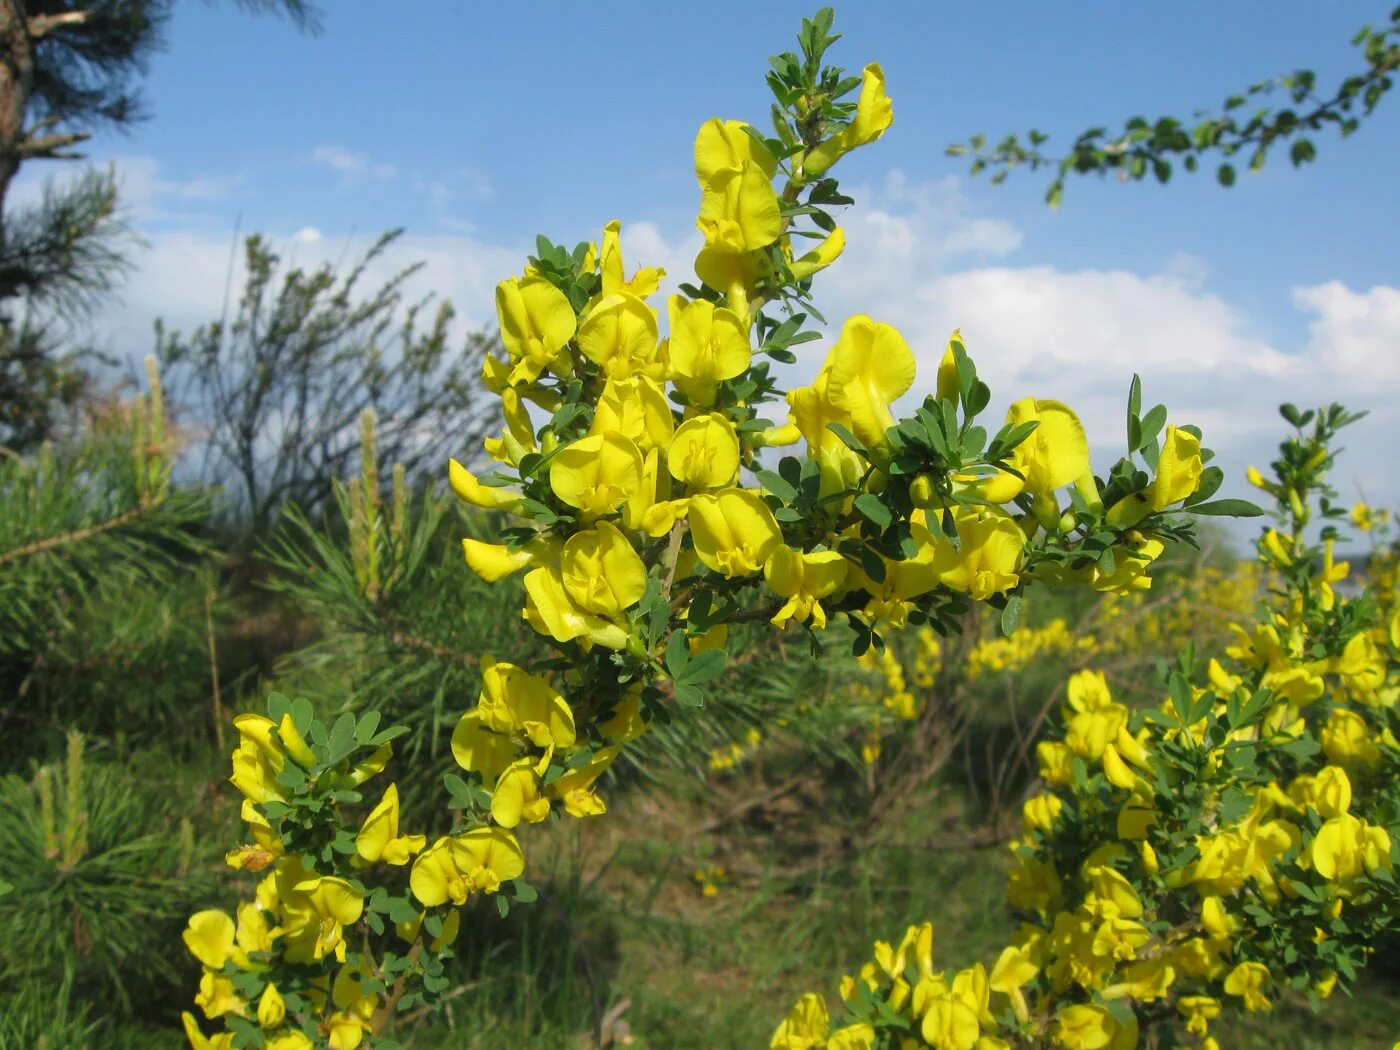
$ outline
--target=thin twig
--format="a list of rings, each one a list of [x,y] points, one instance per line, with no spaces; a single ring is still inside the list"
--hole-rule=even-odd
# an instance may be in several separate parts
[[[225,750],[224,715],[222,707],[215,638],[212,620],[212,606],[215,595],[214,589],[211,585],[206,592],[205,603],[205,615],[211,678],[215,736],[218,749],[222,754]]]
[[[25,557],[46,552],[60,546],[80,542],[100,534],[123,526],[139,518],[149,509],[149,505],[142,504],[103,522],[66,533],[49,537],[0,553],[0,566]]]

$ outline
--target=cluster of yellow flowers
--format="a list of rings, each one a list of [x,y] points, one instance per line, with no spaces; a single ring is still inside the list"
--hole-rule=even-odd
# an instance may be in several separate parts
[[[705,245],[694,264],[698,281],[665,300],[666,335],[654,304],[664,273],[624,266],[619,222],[570,252],[543,239],[523,272],[499,283],[495,298],[505,358],[487,358],[482,380],[499,397],[505,428],[485,443],[489,474],[452,460],[448,481],[465,503],[506,516],[501,544],[464,539],[466,564],[488,582],[523,572],[524,619],[556,652],[531,668],[484,656],[478,702],[456,724],[451,751],[464,774],[445,779],[459,824],[434,842],[399,834],[394,789],[361,825],[352,822],[360,784],[388,760],[388,741],[342,720],[329,729],[294,712],[242,718],[234,781],[249,799],[244,814],[256,842],[230,859],[248,871],[272,865],[246,923],[258,946],[242,973],[237,952],[221,953],[229,925],[206,915],[190,928],[209,969],[205,1016],[226,1020],[240,1046],[272,1042],[286,1026],[345,1050],[379,1034],[402,1001],[428,1001],[447,984],[440,965],[460,922],[456,909],[477,894],[492,895],[501,909],[532,899],[517,831],[527,824],[606,812],[597,782],[624,747],[673,706],[697,707],[725,663],[729,624],[748,621],[818,632],[839,615],[854,629],[857,653],[883,645],[882,632],[914,622],[946,631],[976,603],[991,604],[1013,628],[1027,579],[1116,593],[1143,590],[1166,537],[1186,530],[1163,512],[1232,513],[1231,506],[1205,503],[1222,481],[1194,428],[1165,425],[1165,408],[1141,414],[1136,380],[1129,395],[1129,455],[1104,479],[1092,473],[1084,427],[1066,404],[1030,397],[1015,402],[995,435],[975,421],[991,399],[956,331],[940,359],[935,390],[905,419],[892,408],[915,384],[915,356],[898,330],[863,314],[846,320],[811,384],[782,393],[769,364],[796,360],[790,348],[820,336],[805,330],[813,276],[840,256],[845,236],[826,208],[849,203],[828,171],[845,153],[880,139],[894,116],[878,64],[851,78],[822,63],[832,18],[828,10],[802,25],[802,55],[774,59],[775,138],[739,121],[712,119],[701,126],[693,151]],[[249,1004],[275,984],[285,1009],[248,1022]],[[888,708],[901,719],[916,712],[904,688]],[[770,460],[764,450],[801,444],[804,455]],[[939,650],[929,634],[926,675],[935,674]],[[194,1045],[230,1045],[203,1037],[189,1019]],[[373,889],[359,874],[361,862],[382,880]],[[351,925],[368,932],[347,953]],[[768,405],[783,406],[785,419],[764,418]],[[391,940],[385,916],[410,948]],[[408,866],[405,891],[392,870]],[[794,237],[818,242],[799,254]]]
[[[1018,673],[1039,659],[1054,657],[1070,659],[1077,655],[1086,654],[1097,649],[1101,643],[1089,634],[1074,634],[1064,618],[1056,617],[1041,627],[1021,629],[1009,637],[989,637],[981,639],[969,653],[966,662],[965,671],[969,679],[995,673]]]
[[[712,898],[718,896],[722,884],[728,881],[729,875],[727,869],[721,864],[707,864],[693,872],[693,879],[698,885],[703,896],[707,898]]]
[[[286,844],[306,845],[293,831],[275,832],[269,818],[281,822],[315,783],[328,793],[359,799],[358,787],[383,770],[392,753],[391,733],[376,734],[377,718],[370,717],[357,737],[353,718],[329,734],[318,724],[314,750],[297,724],[309,725],[309,707],[297,710],[275,695],[272,701],[278,720],[248,713],[234,719],[240,742],[234,753],[232,782],[244,796],[241,813],[254,841],[227,854],[229,866],[252,873],[272,869],[257,885],[253,899],[238,905],[236,919],[220,909],[196,912],[183,935],[187,947],[205,969],[195,1003],[208,1019],[223,1019],[233,1030],[206,1038],[191,1013],[182,1015],[192,1047],[223,1050],[252,1041],[276,1050],[307,1050],[316,1045],[304,1029],[311,1018],[333,1050],[355,1050],[382,1001],[374,989],[374,974],[361,956],[347,961],[347,931],[364,916],[367,892],[360,879],[330,874],[308,863],[311,857]],[[391,783],[353,836],[336,844],[353,871],[379,864],[403,867],[426,844],[422,835],[400,835],[398,787]],[[311,970],[280,987],[269,965],[274,955],[293,968]],[[444,946],[456,937],[456,921],[441,933]],[[417,936],[400,931],[410,943]]]
[[[919,717],[923,698],[934,685],[942,668],[942,642],[931,628],[924,627],[915,632],[907,676],[905,661],[891,644],[878,651],[870,648],[858,658],[857,664],[864,671],[879,674],[853,684],[848,700],[858,706],[869,709],[870,724],[861,747],[861,758],[867,766],[875,765],[881,755],[883,738],[902,722],[910,722]]]
[[[897,947],[879,941],[872,961],[840,985],[848,1022],[834,1030],[824,998],[807,994],[775,1031],[770,1045],[778,1050],[934,1047],[938,1050],[996,1050],[1014,1045],[1050,1045],[1071,1050],[1131,1050],[1144,1024],[1179,1024],[1191,1046],[1219,1050],[1210,1026],[1232,1003],[1248,1012],[1271,1009],[1274,995],[1292,989],[1324,999],[1355,976],[1400,911],[1394,868],[1400,795],[1400,744],[1394,729],[1400,698],[1400,615],[1391,580],[1371,581],[1376,597],[1347,601],[1334,592],[1349,568],[1333,559],[1334,528],[1311,547],[1303,541],[1309,494],[1325,490],[1318,473],[1331,432],[1323,429],[1301,451],[1314,462],[1310,483],[1278,481],[1281,514],[1292,519],[1291,532],[1266,531],[1259,543],[1260,563],[1280,581],[1273,604],[1252,627],[1234,626],[1235,643],[1198,671],[1184,659],[1159,707],[1135,712],[1115,700],[1103,673],[1083,670],[1068,680],[1060,734],[1037,747],[1043,792],[1026,801],[1007,894],[1023,925],[989,970],[981,962],[952,974],[934,967],[932,925],[910,927]]]
[[[745,733],[744,743],[732,742],[725,747],[712,749],[708,761],[709,768],[716,772],[729,772],[735,770],[758,751],[763,739],[763,732],[751,726]]]

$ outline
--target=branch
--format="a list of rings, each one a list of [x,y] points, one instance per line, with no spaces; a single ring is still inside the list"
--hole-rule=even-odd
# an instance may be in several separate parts
[[[61,153],[60,151],[91,138],[91,132],[77,131],[42,136],[38,138],[27,138],[16,145],[15,154],[22,159],[79,159],[84,155],[75,153]]]
[[[4,565],[25,557],[45,552],[61,546],[79,542],[130,523],[145,514],[150,508],[152,504],[143,504],[107,520],[91,526],[43,539],[0,553],[0,565]]]
[[[59,13],[33,16],[26,20],[26,31],[31,40],[37,41],[57,30],[83,25],[91,18],[91,10],[76,10]]]

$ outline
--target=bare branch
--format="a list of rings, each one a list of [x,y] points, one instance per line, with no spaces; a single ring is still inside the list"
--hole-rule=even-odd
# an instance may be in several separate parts
[[[83,25],[91,18],[91,10],[77,10],[66,12],[34,16],[26,19],[26,31],[31,39],[37,41],[57,30]]]

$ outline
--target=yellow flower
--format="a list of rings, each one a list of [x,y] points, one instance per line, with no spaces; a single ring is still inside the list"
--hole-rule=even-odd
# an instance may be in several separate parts
[[[1072,483],[1090,469],[1087,438],[1078,417],[1069,407],[1058,401],[1027,398],[1012,404],[1006,419],[1008,425],[1035,421],[1039,426],[1013,450],[1011,462],[1025,478],[1025,489],[1036,496],[1047,496],[1054,490]]]
[[[730,310],[702,299],[681,306],[677,297],[673,297],[668,359],[669,376],[695,406],[707,406],[713,402],[716,384],[740,375],[750,366],[751,352],[746,321]]]
[[[1163,446],[1159,454],[1156,475],[1148,488],[1121,501],[1110,508],[1107,517],[1110,522],[1124,526],[1134,525],[1150,512],[1160,512],[1192,495],[1198,488],[1203,469],[1199,437],[1170,424],[1166,429]]]
[[[849,416],[854,435],[871,450],[887,447],[886,431],[895,422],[890,406],[912,386],[917,371],[914,356],[900,333],[892,326],[874,321],[866,315],[856,315],[846,322],[824,366],[829,372],[827,391],[832,405]]]
[[[1242,962],[1231,971],[1224,981],[1224,989],[1228,995],[1242,998],[1245,1009],[1250,1012],[1267,1011],[1272,1009],[1272,1003],[1264,993],[1271,980],[1271,974],[1266,966],[1257,962]]]
[[[1027,800],[1023,806],[1022,824],[1023,832],[1028,835],[1033,831],[1048,831],[1053,827],[1063,808],[1063,804],[1058,795],[1043,792]]]
[[[514,550],[503,544],[494,544],[467,537],[462,540],[465,558],[469,567],[484,581],[494,583],[524,569],[538,560],[557,555],[558,547],[556,542],[536,540]]]
[[[809,993],[802,997],[775,1031],[770,1041],[770,1050],[821,1050],[825,1047],[829,1029],[829,1019],[826,1005],[821,996]]]
[[[206,1018],[213,1019],[225,1015],[246,1016],[248,1004],[235,990],[231,980],[219,975],[212,971],[206,970],[201,979],[198,993],[194,999],[195,1004],[200,1007]]]
[[[1312,806],[1324,819],[1338,817],[1348,813],[1352,797],[1352,786],[1345,770],[1338,766],[1327,765],[1315,775],[1299,775],[1289,787],[1288,799],[1298,806]]]
[[[1132,541],[1130,549],[1115,552],[1115,567],[1112,573],[1103,572],[1096,564],[1093,568],[1090,583],[1095,590],[1123,595],[1132,591],[1150,589],[1152,582],[1146,571],[1153,561],[1163,553],[1165,546],[1163,542],[1154,538],[1139,538]]]
[[[224,1032],[211,1037],[205,1036],[199,1028],[198,1023],[194,1016],[188,1012],[182,1012],[181,1018],[184,1029],[192,1050],[232,1050],[234,1037],[232,1032]]]
[[[1186,1029],[1189,1033],[1200,1036],[1207,1035],[1209,1021],[1219,1017],[1222,1008],[1218,1000],[1210,996],[1194,995],[1182,997],[1177,1004],[1178,1011],[1187,1021]]]
[[[500,776],[492,793],[490,810],[495,822],[504,828],[514,828],[523,820],[533,823],[539,823],[547,817],[550,809],[549,801],[541,794],[535,760],[525,757],[511,764]]]
[[[343,879],[326,875],[296,881],[287,893],[280,892],[287,926],[287,960],[294,962],[318,961],[330,955],[343,962],[346,950],[342,927],[357,923],[363,911],[363,895]],[[289,880],[298,873],[307,874],[298,866],[288,869]]]
[[[659,356],[659,335],[655,311],[637,296],[622,291],[601,298],[590,310],[578,332],[578,345],[583,354],[602,368],[605,375],[613,379],[624,380],[639,375],[658,381],[664,377],[664,363]]]
[[[1363,502],[1358,502],[1351,509],[1350,516],[1353,523],[1358,529],[1368,532],[1374,528],[1378,520],[1383,520],[1383,515],[1379,515],[1375,510]]]
[[[1031,960],[1025,947],[1008,946],[1002,952],[993,968],[989,978],[989,986],[992,991],[1008,997],[1018,1021],[1025,1022],[1029,1016],[1029,1008],[1022,989],[1040,970]]]
[[[689,519],[697,556],[707,567],[728,577],[754,575],[760,571],[773,551],[782,541],[782,534],[771,512],[758,493],[733,486],[715,493],[696,496],[690,502]]]
[[[592,529],[576,533],[564,544],[561,561],[561,576],[568,595],[579,607],[590,613],[616,620],[641,599],[646,589],[646,567],[626,538],[614,525],[604,521]]]
[[[399,800],[396,784],[390,784],[380,802],[367,817],[355,840],[357,856],[369,863],[381,860],[391,865],[399,866],[407,864],[412,855],[423,848],[426,840],[423,835],[399,836]]]
[[[962,997],[950,992],[934,996],[925,1004],[926,1010],[922,1017],[920,1032],[924,1040],[937,1050],[973,1050],[980,1035],[980,1024],[977,1009]]]
[[[589,519],[613,513],[640,490],[643,477],[643,458],[636,444],[621,434],[607,433],[588,436],[575,441],[557,453],[550,466],[550,485],[556,496],[565,503],[580,510],[582,518]]]
[[[479,827],[458,835],[441,838],[415,860],[410,876],[410,887],[416,898],[427,908],[448,902],[460,905],[474,892],[496,893],[504,883],[520,876],[524,870],[524,855],[514,835],[505,829],[494,827]]]
[[[515,759],[517,748],[511,737],[491,728],[482,713],[478,710],[469,712],[460,719],[452,734],[451,745],[454,758],[461,767],[469,771],[480,772],[485,780],[492,781]]]
[[[778,239],[783,229],[778,198],[770,182],[776,170],[776,159],[744,131],[741,123],[716,119],[702,125],[696,140],[696,173],[702,189],[702,205],[697,223],[710,249],[725,252],[749,252],[763,247]]]
[[[1025,535],[1011,517],[997,513],[979,517],[969,514],[956,515],[956,526],[960,542],[957,549],[948,541],[940,539],[934,545],[933,569],[940,582],[952,589],[966,593],[975,601],[984,601],[991,596],[1015,588],[1019,582],[1018,572],[1024,555]]]
[[[714,118],[701,125],[695,144],[695,173],[702,187],[721,170],[740,168],[747,163],[756,164],[770,179],[777,171],[777,160],[745,130],[749,126],[743,122]]]
[[[733,424],[722,415],[712,413],[687,420],[676,432],[667,455],[668,467],[672,477],[694,489],[714,489],[733,485],[737,479],[740,457],[738,438]]]
[[[770,621],[781,629],[791,620],[806,622],[810,619],[813,628],[822,629],[827,625],[827,616],[819,601],[833,593],[846,581],[847,564],[842,556],[835,551],[798,552],[780,543],[765,562],[764,573],[769,587],[779,596],[788,600]]]
[[[575,722],[568,703],[546,678],[532,674],[513,664],[484,656],[481,661],[482,686],[478,701],[478,709],[491,729],[500,733],[520,732],[535,746],[543,748],[572,746],[576,738]]]
[[[232,918],[220,910],[206,910],[195,913],[189,920],[187,928],[183,932],[182,937],[189,951],[208,969],[216,971],[221,970],[233,951],[235,936],[235,926]]]
[[[627,692],[616,704],[609,715],[598,722],[598,727],[609,740],[616,744],[627,743],[641,735],[649,725],[644,716],[640,696],[640,687]],[[720,628],[727,628],[727,625],[721,624]]]
[[[838,226],[815,248],[790,262],[790,269],[794,277],[799,281],[805,280],[831,264],[843,253],[846,241],[843,229]]]
[[[449,483],[455,494],[465,502],[486,509],[497,509],[513,512],[518,506],[522,497],[518,490],[512,488],[486,485],[455,459],[451,459],[449,465]]]
[[[549,798],[560,801],[569,815],[580,818],[606,813],[606,806],[602,798],[596,794],[595,787],[596,781],[614,760],[620,749],[614,746],[601,749],[595,753],[593,760],[582,768],[569,770],[548,785],[546,791]]]
[[[602,295],[606,296],[620,292],[625,292],[644,299],[655,292],[665,274],[665,269],[646,267],[639,268],[630,280],[626,279],[620,243],[621,221],[612,219],[604,228],[604,235],[599,261]]]
[[[1135,1016],[1126,1024],[1120,1024],[1106,1008],[1098,1005],[1077,1004],[1061,1008],[1057,1013],[1054,1033],[1055,1045],[1070,1050],[1130,1050],[1137,1045],[1138,1023]]]
[[[1314,869],[1325,878],[1342,884],[1342,889],[1363,872],[1391,867],[1390,850],[1392,841],[1384,828],[1371,825],[1357,817],[1346,813],[1323,822],[1309,849],[1309,858]]]
[[[880,65],[872,63],[865,67],[862,74],[862,90],[858,99],[855,117],[851,124],[839,134],[824,141],[809,153],[803,165],[804,174],[809,178],[821,175],[840,157],[851,150],[879,139],[892,123],[893,117],[892,103],[886,92],[885,77]]]
[[[545,278],[532,275],[523,279],[511,278],[497,285],[496,302],[502,343],[515,364],[507,381],[513,385],[519,382],[534,382],[556,360],[576,331],[576,316],[566,297]]]
[[[259,1001],[257,1012],[258,1024],[263,1028],[270,1029],[278,1027],[285,1017],[286,1010],[284,1001],[274,984],[270,983],[265,987]]]
[[[674,421],[672,411],[660,386],[650,378],[638,375],[628,379],[608,379],[597,405],[590,434],[618,434],[632,441],[643,455],[657,448],[664,450],[669,446],[674,429]]]
[[[306,1035],[299,1030],[289,1029],[285,1031],[269,1035],[265,1044],[266,1050],[314,1050],[314,1045]]]
[[[257,805],[268,801],[285,801],[285,796],[274,780],[285,764],[285,755],[276,734],[276,725],[269,719],[259,715],[245,714],[234,718],[234,725],[240,736],[239,746],[232,756],[233,773],[231,781],[245,796]]]
[[[826,1050],[873,1050],[875,1043],[875,1030],[871,1025],[862,1023],[845,1026],[832,1034],[826,1044]]]
[[[1194,493],[1198,487],[1203,470],[1200,441],[1198,436],[1169,424],[1166,429],[1163,447],[1159,455],[1157,471],[1149,491],[1151,507],[1155,511],[1163,511],[1169,506],[1184,500]]]
[[[811,386],[792,389],[787,394],[790,418],[807,445],[807,455],[817,461],[821,474],[820,496],[825,497],[838,491],[855,487],[858,483],[864,468],[862,459],[843,443],[839,436],[828,427],[835,422],[850,428],[853,423],[848,411],[834,405],[830,396],[830,367],[824,367]]]
[[[1343,767],[1371,770],[1377,767],[1381,760],[1381,753],[1371,738],[1371,732],[1364,718],[1355,712],[1344,708],[1338,708],[1331,713],[1319,735],[1321,746],[1329,760]]]
[[[578,604],[572,596],[559,567],[547,566],[530,571],[524,581],[527,597],[524,615],[538,633],[549,635],[559,642],[582,638],[607,648],[622,649],[628,644],[629,633],[625,628],[612,620],[590,612]]]

